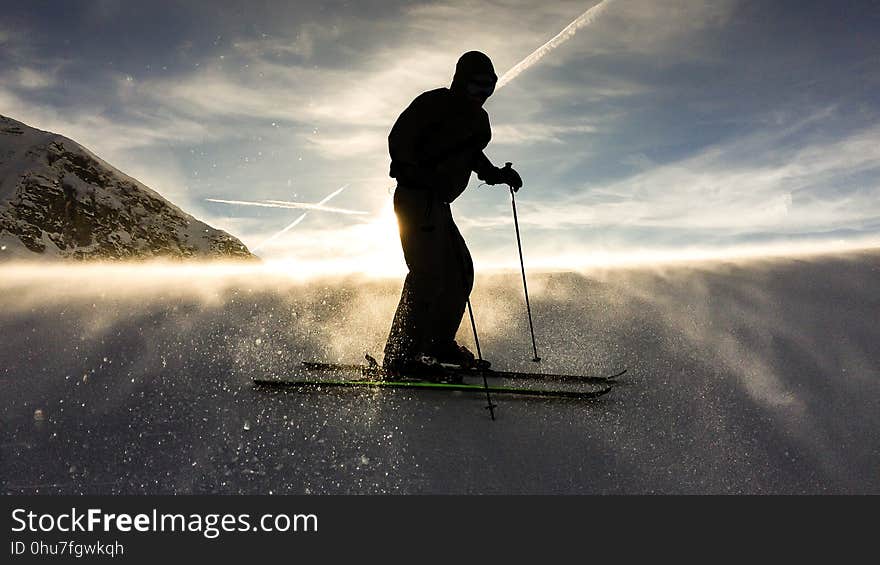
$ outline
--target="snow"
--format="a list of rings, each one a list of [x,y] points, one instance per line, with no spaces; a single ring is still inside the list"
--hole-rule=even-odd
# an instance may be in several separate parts
[[[597,401],[577,402],[495,397],[497,421],[489,421],[482,396],[443,392],[325,390],[320,392],[276,394],[253,390],[250,379],[291,375],[302,358],[357,362],[365,351],[381,352],[401,282],[352,278],[298,282],[253,266],[225,272],[204,268],[5,266],[0,282],[0,391],[0,423],[7,439],[0,448],[0,491],[7,493],[654,493],[880,493],[879,329],[875,317],[880,251],[837,256],[640,269],[595,270],[584,274],[530,274],[529,286],[538,345],[546,372],[603,373],[625,364],[630,372],[617,388]],[[478,277],[473,302],[484,354],[500,368],[534,370],[518,273]],[[460,340],[470,345],[469,326],[463,323]]]
[[[31,128],[4,116],[0,116],[0,138],[2,142],[0,146],[0,205],[14,196],[19,177],[32,168],[37,160],[36,155],[28,153],[31,148],[38,145],[47,143],[52,139],[52,134]]]
[[[18,238],[7,233],[0,232],[0,262],[6,262],[14,260],[30,260],[36,255],[24,246]]]

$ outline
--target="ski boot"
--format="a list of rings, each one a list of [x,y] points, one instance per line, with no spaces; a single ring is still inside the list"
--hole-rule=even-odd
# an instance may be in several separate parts
[[[415,380],[435,382],[455,382],[461,378],[448,372],[436,357],[423,353],[418,353],[411,356],[384,360],[382,370],[386,380],[398,379],[403,380]]]
[[[473,353],[464,346],[452,342],[450,345],[438,347],[433,352],[440,363],[444,365],[452,365],[461,369],[474,370],[488,370],[492,364],[489,361],[477,359]]]

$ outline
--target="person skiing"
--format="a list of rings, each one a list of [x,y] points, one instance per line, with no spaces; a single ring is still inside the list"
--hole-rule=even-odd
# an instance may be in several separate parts
[[[492,138],[489,119],[483,105],[494,90],[497,80],[490,57],[478,51],[470,51],[459,57],[451,86],[423,92],[398,117],[388,137],[391,160],[390,175],[398,181],[394,194],[394,209],[397,216],[401,243],[408,271],[384,352],[383,369],[390,374],[435,372],[443,362],[472,368],[477,365],[474,354],[454,341],[474,283],[474,267],[469,251],[452,217],[450,205],[466,189],[472,171],[488,185],[506,184],[516,191],[523,185],[519,174],[508,164],[503,168],[495,167],[483,152]]]

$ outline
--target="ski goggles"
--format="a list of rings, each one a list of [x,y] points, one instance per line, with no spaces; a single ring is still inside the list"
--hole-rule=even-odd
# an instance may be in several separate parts
[[[491,96],[495,89],[495,81],[470,81],[466,83],[466,88],[468,95],[485,99]]]

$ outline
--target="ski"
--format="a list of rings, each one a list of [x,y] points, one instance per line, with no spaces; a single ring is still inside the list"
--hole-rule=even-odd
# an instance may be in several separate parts
[[[517,380],[546,380],[563,382],[594,383],[612,383],[627,372],[626,368],[611,374],[602,376],[560,374],[550,374],[514,371],[507,371],[488,369],[484,370],[476,369],[463,369],[457,366],[447,365],[443,367],[452,374],[466,376],[481,377],[484,371],[487,378],[499,378]],[[368,364],[352,364],[302,361],[302,367],[307,371],[323,371],[333,373],[355,372],[365,376],[375,376],[379,379],[385,374],[380,367],[371,356],[367,355]]]
[[[410,389],[465,392],[485,394],[486,386],[473,384],[438,382],[418,380],[383,380],[349,379],[328,380],[284,379],[254,379],[254,386],[264,388],[278,388],[298,390],[319,390],[325,388],[377,388]],[[602,388],[589,391],[564,390],[556,389],[540,389],[504,386],[489,386],[488,391],[493,394],[503,394],[553,398],[586,399],[599,397],[611,391],[612,386],[608,385]]]

